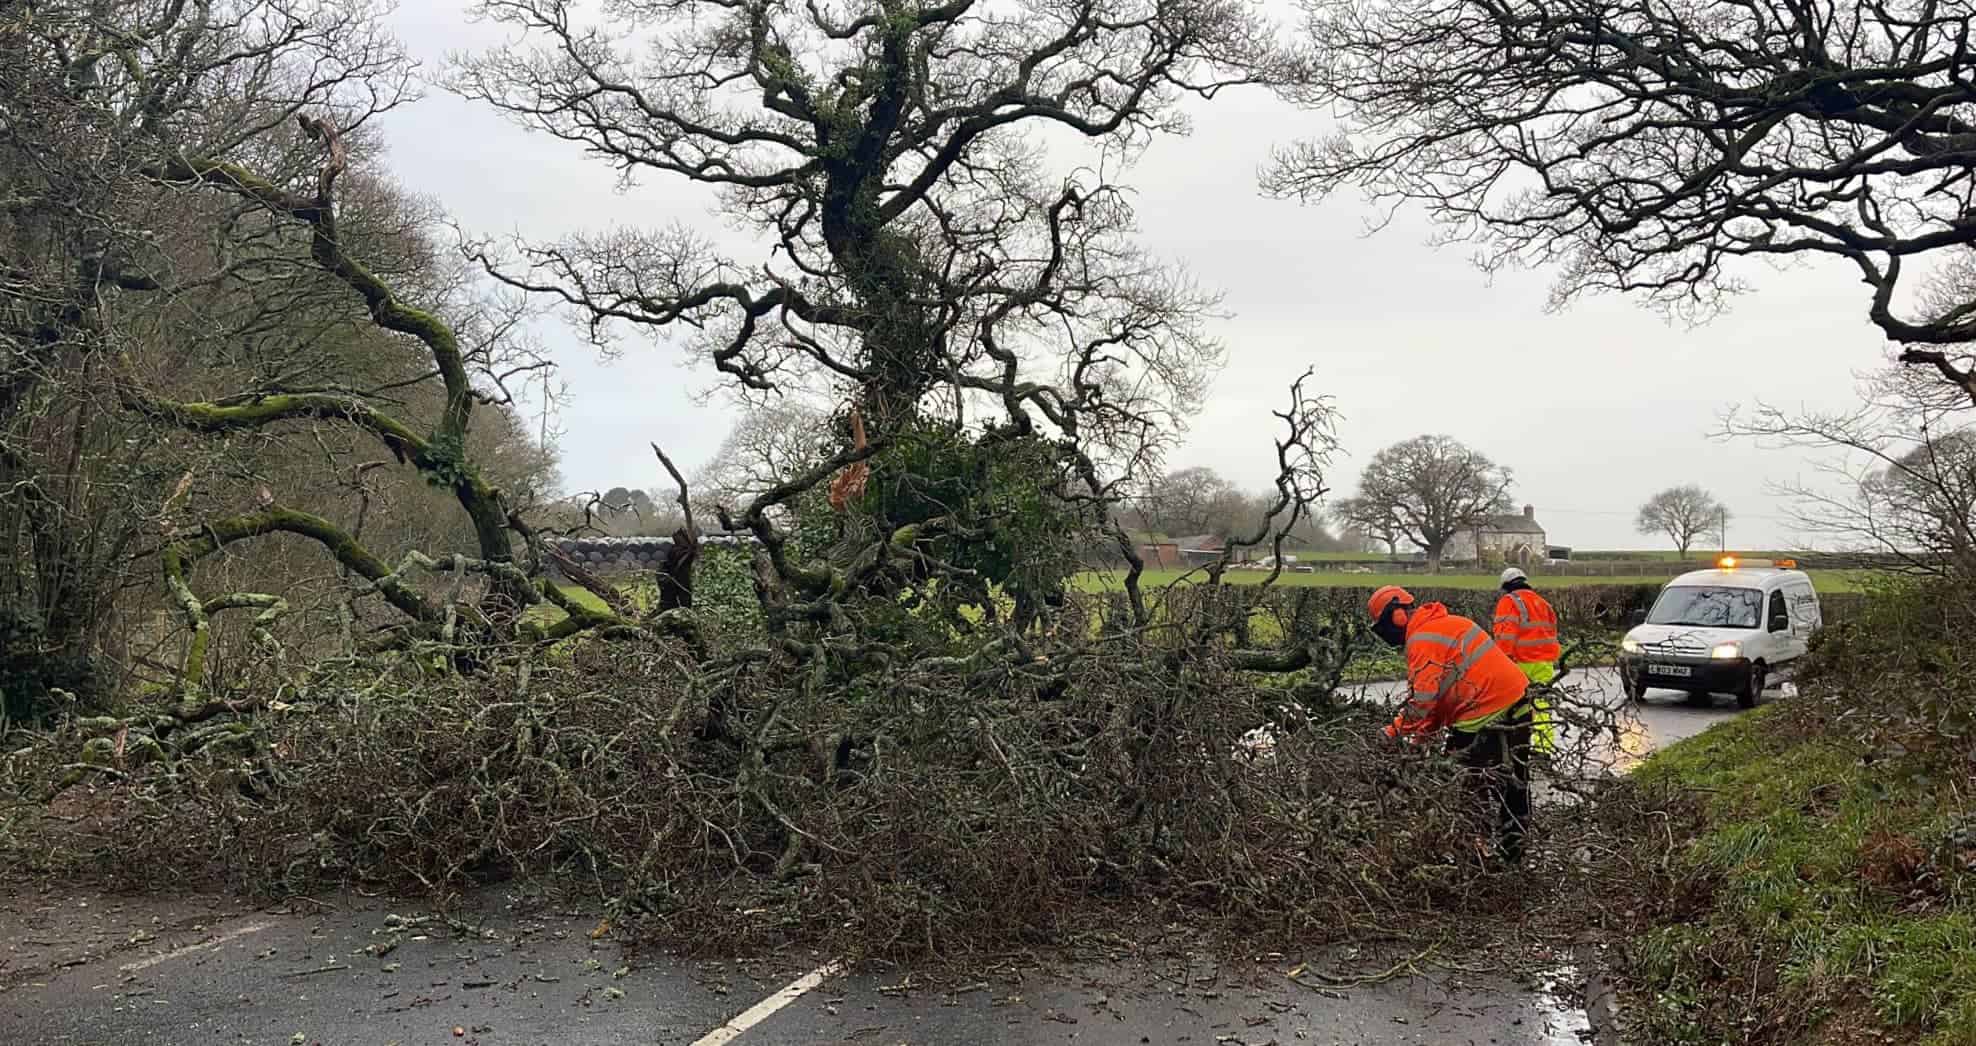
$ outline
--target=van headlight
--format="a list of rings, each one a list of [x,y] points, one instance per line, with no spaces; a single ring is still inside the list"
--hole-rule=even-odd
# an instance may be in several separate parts
[[[1626,653],[1638,653],[1641,648],[1641,644],[1638,640],[1628,637],[1622,640],[1621,647],[1622,651]]]
[[[1711,657],[1715,659],[1736,659],[1742,657],[1742,649],[1739,643],[1732,642],[1717,645],[1711,649]]]

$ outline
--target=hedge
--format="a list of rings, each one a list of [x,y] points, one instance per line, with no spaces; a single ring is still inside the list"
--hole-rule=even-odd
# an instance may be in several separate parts
[[[1302,632],[1344,615],[1364,615],[1373,587],[1283,587],[1260,593],[1251,586],[1224,586],[1218,589],[1197,584],[1147,595],[1157,619],[1170,620],[1206,609],[1205,600],[1254,602],[1259,611],[1295,624],[1294,632]],[[1626,630],[1633,615],[1650,609],[1662,586],[1653,584],[1563,586],[1541,592],[1559,614],[1561,633],[1568,636],[1608,635]],[[1487,625],[1492,620],[1499,591],[1449,587],[1407,586],[1419,603],[1442,603],[1452,612]],[[1826,625],[1855,616],[1869,597],[1856,593],[1823,593],[1820,598]],[[1124,594],[1112,592],[1078,598],[1097,599],[1107,620],[1122,621],[1130,618]]]

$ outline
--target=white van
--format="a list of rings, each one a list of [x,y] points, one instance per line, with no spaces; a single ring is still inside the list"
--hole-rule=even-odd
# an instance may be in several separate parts
[[[1822,624],[1820,604],[1811,579],[1790,560],[1740,560],[1725,556],[1715,569],[1690,572],[1667,583],[1644,618],[1623,637],[1619,669],[1627,697],[1638,702],[1650,688],[1684,691],[1703,700],[1712,693],[1733,693],[1742,708],[1751,708],[1778,671],[1806,653],[1810,637]]]

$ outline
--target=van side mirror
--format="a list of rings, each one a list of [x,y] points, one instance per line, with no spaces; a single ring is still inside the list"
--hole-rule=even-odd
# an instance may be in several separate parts
[[[1648,611],[1644,609],[1635,609],[1627,615],[1627,623],[1632,626],[1639,626],[1645,623]]]
[[[1788,614],[1784,613],[1780,613],[1772,616],[1769,623],[1769,632],[1784,632],[1789,630],[1790,624]]]

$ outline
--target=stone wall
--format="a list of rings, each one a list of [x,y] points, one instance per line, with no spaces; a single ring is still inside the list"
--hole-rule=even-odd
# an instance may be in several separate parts
[[[664,537],[581,537],[551,539],[550,543],[584,569],[599,575],[610,575],[658,570],[672,546],[672,539]],[[743,542],[752,542],[752,537],[745,535],[714,534],[701,537],[703,544],[719,544],[732,545]],[[549,568],[555,572],[553,561]]]

